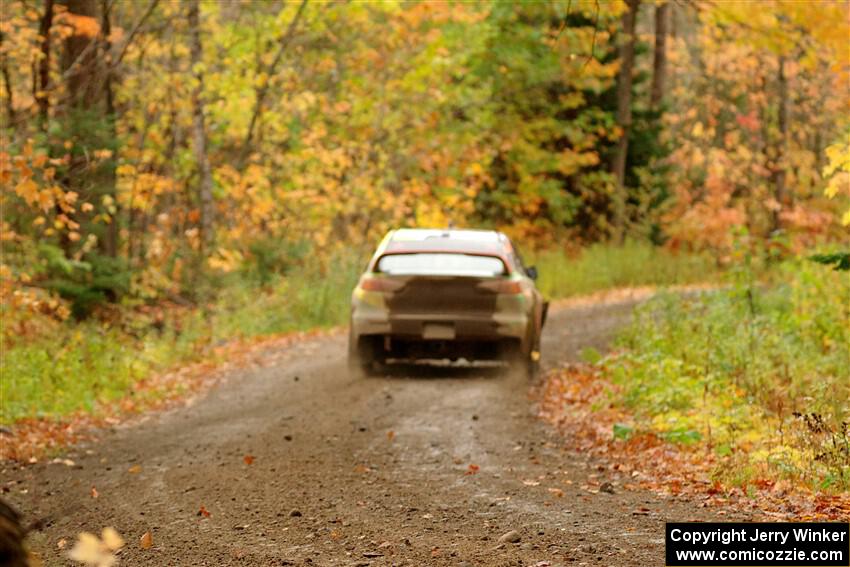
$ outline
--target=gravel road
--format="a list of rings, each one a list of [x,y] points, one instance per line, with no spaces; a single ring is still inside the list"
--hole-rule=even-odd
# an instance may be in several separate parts
[[[335,335],[299,343],[267,367],[233,373],[222,385],[188,407],[152,414],[141,422],[104,431],[99,442],[77,447],[65,455],[75,464],[45,463],[21,467],[7,464],[1,474],[6,497],[29,518],[47,518],[46,529],[31,536],[31,543],[48,565],[68,563],[64,556],[78,532],[113,526],[128,542],[120,554],[120,565],[449,565],[454,566],[663,565],[663,521],[708,518],[696,504],[641,492],[590,493],[582,488],[591,474],[604,481],[608,472],[583,456],[563,449],[563,440],[536,418],[527,382],[486,369],[397,368],[388,376],[364,379],[349,378],[345,364],[345,337]],[[634,302],[624,301],[555,309],[547,325],[542,347],[544,368],[570,360],[585,346],[604,350],[617,329],[627,321]],[[138,542],[145,532],[151,532],[154,546],[143,550]]]

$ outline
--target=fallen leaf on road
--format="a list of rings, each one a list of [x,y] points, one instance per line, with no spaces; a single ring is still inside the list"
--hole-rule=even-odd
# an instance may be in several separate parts
[[[244,455],[243,460],[246,465],[250,465],[254,463],[255,457],[251,455]]]
[[[471,475],[475,474],[479,471],[480,467],[478,465],[474,464],[469,464],[467,471],[463,474],[467,475]]]
[[[78,535],[78,540],[67,556],[72,560],[96,567],[111,567],[116,561],[115,552],[124,546],[124,541],[113,528],[108,527],[103,530],[101,538],[87,532],[83,532]]]
[[[131,466],[128,470],[128,472],[132,474],[137,474],[141,472],[142,468],[139,464]]]
[[[97,490],[93,485],[90,490],[90,494],[91,498],[95,499],[99,497],[99,493]]]
[[[143,534],[140,539],[140,549],[148,549],[152,547],[153,543],[152,534],[148,531]]]
[[[102,532],[102,538],[105,545],[112,551],[116,551],[124,546],[124,541],[115,529],[107,526]]]
[[[211,516],[211,513],[204,507],[206,506],[201,505],[197,515],[198,516],[206,517],[207,518]]]
[[[387,432],[387,439],[391,441],[393,440],[395,436],[395,432],[391,430]]]
[[[498,538],[497,542],[501,544],[508,543],[517,543],[521,540],[521,536],[519,532],[515,530],[510,530]]]

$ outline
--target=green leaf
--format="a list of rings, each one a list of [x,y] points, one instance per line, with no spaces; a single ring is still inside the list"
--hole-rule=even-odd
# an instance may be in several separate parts
[[[581,351],[580,356],[583,361],[589,364],[594,365],[598,363],[602,358],[602,356],[599,351],[592,347],[586,347]]]
[[[613,433],[614,439],[622,440],[626,440],[630,438],[634,432],[633,428],[623,424],[617,423],[613,425]]]
[[[834,265],[833,269],[837,271],[850,271],[850,252],[837,252],[839,253],[823,254],[816,254],[809,257],[809,259],[817,263],[830,266]]]

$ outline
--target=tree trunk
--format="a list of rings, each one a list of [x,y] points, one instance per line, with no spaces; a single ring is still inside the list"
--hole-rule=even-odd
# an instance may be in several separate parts
[[[778,114],[779,138],[777,146],[776,161],[774,165],[775,179],[775,207],[773,213],[773,231],[779,230],[781,226],[781,217],[782,209],[790,206],[790,201],[787,194],[786,181],[786,161],[788,153],[789,117],[789,99],[788,84],[785,69],[786,59],[781,54],[778,61]]]
[[[7,95],[6,102],[6,108],[7,122],[4,126],[10,128],[15,127],[15,116],[13,92],[10,75],[8,67],[8,58],[4,55],[0,61],[0,74],[2,74],[4,86]],[[4,34],[0,31],[0,48],[3,41],[7,41]]]
[[[651,89],[651,106],[654,110],[659,108],[664,97],[666,80],[667,64],[666,46],[670,9],[670,3],[666,2],[657,6],[655,10],[655,43],[653,63],[653,73]]]
[[[72,34],[65,39],[62,55],[61,66],[67,89],[68,101],[69,106],[76,109],[89,110],[96,108],[97,104],[102,101],[102,93],[99,86],[100,62],[98,56],[98,50],[101,33],[95,33],[93,28],[77,27]],[[64,0],[69,13],[77,17],[90,18],[93,22],[97,22],[98,16],[98,6],[96,0]]]
[[[40,21],[39,30],[39,35],[41,38],[41,52],[42,56],[39,62],[38,69],[38,74],[37,89],[34,94],[38,105],[39,126],[42,131],[46,131],[48,126],[49,116],[49,98],[48,93],[51,49],[50,32],[52,27],[54,6],[54,0],[45,0],[45,10]]]
[[[64,190],[76,192],[83,200],[101,205],[103,195],[114,195],[114,185],[104,188],[105,181],[99,168],[93,167],[88,155],[92,149],[103,149],[106,135],[100,121],[104,112],[102,61],[98,54],[102,41],[102,21],[98,0],[59,0],[67,9],[70,33],[64,37],[60,59],[61,79],[65,87],[63,102],[54,109],[55,120],[61,124],[63,139],[73,140],[77,148],[85,150],[72,152],[70,161],[64,175],[60,180]],[[100,251],[107,251],[111,226],[107,225],[103,233],[97,233]],[[74,246],[63,232],[60,241],[63,249],[70,258]],[[104,204],[101,210],[105,214],[116,205],[114,201],[111,205]],[[115,215],[110,213],[110,222],[116,221]],[[80,216],[77,220],[86,220]]]
[[[193,137],[194,152],[198,168],[199,178],[200,219],[202,254],[208,251],[214,239],[213,227],[214,215],[212,190],[213,186],[210,164],[207,154],[203,94],[203,85],[204,75],[202,65],[202,47],[200,29],[199,0],[191,0],[189,4],[188,20],[189,20],[191,48],[191,60],[195,81],[195,86],[192,93]]]
[[[101,0],[101,7],[102,19],[101,24],[105,64],[104,93],[107,128],[111,141],[114,145],[117,138],[116,121],[116,114],[113,87],[114,75],[112,57],[112,46],[110,38],[111,30],[111,23],[110,4],[108,0]],[[120,216],[116,188],[117,184],[116,165],[117,156],[112,156],[105,165],[106,184],[106,191],[112,198],[116,210],[107,228],[103,245],[103,250],[106,255],[115,258],[118,252],[118,223]]]
[[[621,32],[623,36],[618,49],[620,62],[617,84],[617,108],[616,119],[622,133],[612,158],[611,170],[615,177],[617,185],[613,201],[613,238],[618,243],[622,243],[625,235],[626,213],[626,200],[625,173],[628,150],[628,140],[631,121],[631,107],[632,77],[634,62],[636,18],[640,0],[627,0],[628,10],[622,15],[622,28]]]

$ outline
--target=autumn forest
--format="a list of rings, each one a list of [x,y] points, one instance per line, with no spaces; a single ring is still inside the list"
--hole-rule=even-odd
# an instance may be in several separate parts
[[[1,0],[0,5],[0,154],[2,370],[0,418],[16,441],[0,453],[21,461],[75,441],[66,424],[132,414],[182,396],[202,379],[169,373],[188,364],[216,367],[259,342],[347,324],[348,295],[374,245],[389,228],[447,226],[502,229],[540,269],[539,289],[551,300],[634,286],[699,286],[716,291],[695,297],[672,293],[651,299],[621,334],[615,356],[589,349],[580,365],[556,371],[543,381],[543,418],[559,424],[577,383],[595,394],[608,392],[625,414],[595,415],[626,454],[639,459],[629,441],[646,434],[661,446],[712,455],[675,469],[711,479],[710,486],[792,486],[809,494],[845,495],[850,488],[850,112],[850,6],[846,1],[602,0],[479,1],[159,0]]]

